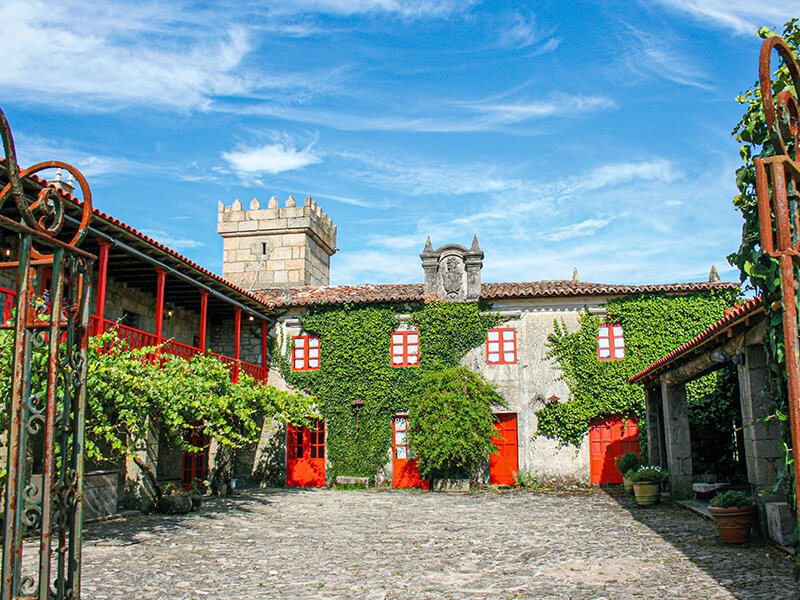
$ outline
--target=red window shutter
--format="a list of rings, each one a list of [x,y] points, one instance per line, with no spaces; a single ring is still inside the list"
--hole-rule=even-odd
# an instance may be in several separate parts
[[[623,360],[625,356],[625,348],[624,333],[622,325],[618,324],[605,324],[599,326],[598,335],[598,360],[605,361]]]
[[[419,332],[415,331],[394,331],[391,336],[391,365],[394,367],[415,367],[419,365],[419,358],[420,354],[419,347]]]
[[[312,336],[302,335],[293,337],[294,346],[292,352],[292,363],[291,367],[293,371],[312,370],[320,369],[320,341],[318,337]]]
[[[517,360],[516,328],[494,328],[488,330],[487,334],[486,353],[486,358],[487,364],[515,364]]]

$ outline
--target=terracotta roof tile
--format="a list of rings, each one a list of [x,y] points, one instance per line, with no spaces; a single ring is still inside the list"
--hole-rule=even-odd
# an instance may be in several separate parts
[[[726,331],[732,324],[764,310],[761,296],[740,305],[726,310],[722,319],[714,323],[694,338],[653,363],[637,374],[629,378],[629,383],[642,383],[643,379],[657,371],[662,370],[670,363],[674,362],[680,357],[690,352],[707,341]]]
[[[726,282],[718,283],[701,282],[654,285],[614,285],[557,280],[547,281],[503,283],[483,283],[480,299],[488,300],[504,298],[592,296],[601,295],[624,295],[640,293],[687,293],[711,290],[738,290],[738,284]],[[323,304],[399,302],[421,302],[425,300],[423,284],[367,284],[343,286],[308,286],[285,289],[273,289],[262,291],[261,296],[266,303],[275,307],[296,307]]]

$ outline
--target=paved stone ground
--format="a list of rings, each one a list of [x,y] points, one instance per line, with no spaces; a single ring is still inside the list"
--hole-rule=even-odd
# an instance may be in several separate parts
[[[800,598],[788,557],[768,544],[752,542],[744,547],[727,547],[717,540],[713,524],[677,506],[639,509],[630,498],[598,490],[567,492],[510,491],[467,494],[439,494],[411,491],[262,490],[207,502],[199,513],[172,517],[143,515],[88,526],[84,548],[84,597],[90,599],[273,599],[493,599],[526,598],[540,600],[706,599],[779,600]]]

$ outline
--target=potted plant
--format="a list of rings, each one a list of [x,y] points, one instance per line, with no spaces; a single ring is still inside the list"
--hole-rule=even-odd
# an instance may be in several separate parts
[[[636,501],[640,506],[651,506],[659,503],[661,482],[667,478],[668,473],[659,466],[646,465],[642,465],[636,470],[631,472],[629,476],[633,484]]]
[[[624,491],[632,495],[633,491],[633,483],[630,478],[630,474],[635,471],[640,467],[641,463],[639,456],[635,453],[630,451],[623,455],[617,456],[615,459],[616,466],[623,478]]]
[[[750,540],[752,525],[756,510],[756,506],[752,496],[740,491],[729,490],[718,494],[712,499],[709,508],[720,536],[724,542],[734,544],[744,543]]]

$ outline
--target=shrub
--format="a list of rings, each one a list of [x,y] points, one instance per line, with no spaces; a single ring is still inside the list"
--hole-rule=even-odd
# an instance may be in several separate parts
[[[660,466],[642,465],[635,471],[629,475],[629,477],[633,483],[658,483],[667,479],[668,471],[662,470]]]
[[[616,457],[615,462],[618,470],[623,476],[627,476],[630,471],[635,471],[640,467],[641,463],[639,456],[635,453],[630,451],[623,455]]]
[[[418,466],[423,477],[452,478],[468,478],[480,462],[496,449],[491,440],[496,435],[495,422],[492,406],[505,406],[504,402],[495,389],[478,375],[463,367],[456,367],[426,374],[421,379],[417,389],[410,401],[409,420],[409,436],[411,446],[416,450],[419,459]]]
[[[710,502],[711,506],[718,508],[725,508],[744,507],[751,506],[754,502],[753,497],[741,491],[730,490],[717,494]]]

